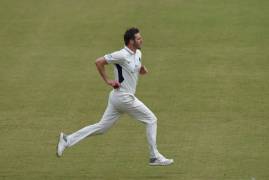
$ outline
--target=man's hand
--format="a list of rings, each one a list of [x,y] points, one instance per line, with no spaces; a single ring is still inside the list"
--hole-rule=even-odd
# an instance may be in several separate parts
[[[115,89],[119,88],[121,84],[117,81],[115,80],[109,80],[108,79],[107,84],[111,86]]]
[[[140,69],[139,74],[144,75],[148,73],[148,70],[147,69],[143,64]]]

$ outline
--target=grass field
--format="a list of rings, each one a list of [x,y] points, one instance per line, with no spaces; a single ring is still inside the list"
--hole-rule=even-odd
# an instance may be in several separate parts
[[[0,0],[0,7],[0,179],[48,179],[135,180],[269,180],[269,152],[269,27],[269,0],[148,0],[142,1],[106,0],[48,0],[44,1],[26,0]],[[143,61],[150,71],[148,75],[140,78],[137,95],[141,100],[151,108],[158,118],[158,145],[161,152],[175,160],[175,164],[168,167],[148,167],[148,151],[144,125],[124,115],[107,134],[87,139],[67,150],[61,159],[56,158],[55,149],[60,131],[71,133],[86,125],[97,122],[105,109],[110,88],[103,83],[94,66],[95,58],[123,47],[123,32],[130,26],[138,26],[144,38]]]

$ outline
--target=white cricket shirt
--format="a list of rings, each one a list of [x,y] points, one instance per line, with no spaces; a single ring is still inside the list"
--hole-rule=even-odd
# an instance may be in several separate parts
[[[106,54],[104,57],[107,62],[108,63],[112,63],[115,65],[114,70],[115,79],[121,83],[121,87],[116,90],[120,91],[135,94],[136,88],[136,87],[138,80],[139,73],[141,66],[141,59],[142,55],[141,51],[137,49],[135,53],[125,46],[124,48],[118,51],[116,51],[110,54]]]

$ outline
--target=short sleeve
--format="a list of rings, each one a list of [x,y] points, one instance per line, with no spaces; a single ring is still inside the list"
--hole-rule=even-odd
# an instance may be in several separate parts
[[[110,54],[106,54],[104,57],[107,62],[107,63],[111,63],[115,64],[120,63],[124,61],[124,56],[122,52],[120,51],[116,51]]]

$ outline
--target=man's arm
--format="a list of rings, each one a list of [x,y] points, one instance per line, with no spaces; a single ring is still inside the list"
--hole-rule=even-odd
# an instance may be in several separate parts
[[[144,75],[148,73],[148,72],[147,68],[143,65],[142,65],[139,72],[140,75]]]
[[[116,89],[117,88],[121,87],[120,86],[120,83],[118,81],[114,80],[109,80],[105,70],[105,65],[107,65],[108,64],[104,57],[101,57],[95,60],[97,61],[95,63],[98,71],[101,76],[105,82],[107,84],[111,86]]]

